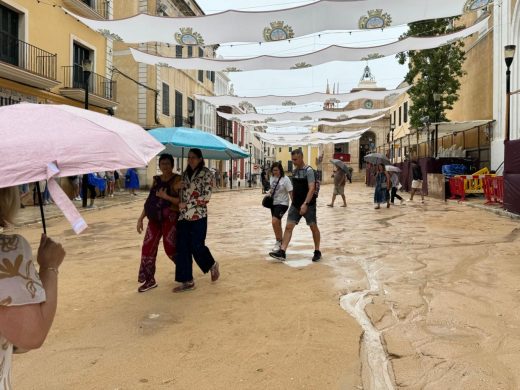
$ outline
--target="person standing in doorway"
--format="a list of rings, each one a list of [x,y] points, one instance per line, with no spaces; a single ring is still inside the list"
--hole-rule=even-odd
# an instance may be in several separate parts
[[[346,178],[346,174],[343,170],[336,166],[335,166],[333,175],[332,176],[334,179],[334,186],[333,195],[331,203],[326,206],[334,207],[334,203],[337,195],[341,195],[344,204],[340,207],[347,207],[346,199],[344,191],[345,191]]]
[[[287,221],[282,244],[279,250],[270,252],[269,255],[274,258],[283,261],[286,259],[286,250],[290,242],[294,228],[299,222],[302,217],[304,217],[308,226],[310,227],[312,233],[315,249],[312,261],[316,262],[320,260],[322,256],[320,249],[320,232],[317,225],[316,200],[315,192],[316,182],[314,171],[310,166],[306,165],[303,159],[303,153],[301,149],[296,149],[291,152],[291,158],[294,167],[292,176],[293,192],[292,204],[289,209]]]
[[[424,203],[424,196],[422,191],[423,183],[423,179],[422,172],[421,168],[418,163],[414,160],[411,165],[412,169],[412,186],[411,190],[410,201],[413,201],[413,197],[418,190],[421,196],[421,202]]]

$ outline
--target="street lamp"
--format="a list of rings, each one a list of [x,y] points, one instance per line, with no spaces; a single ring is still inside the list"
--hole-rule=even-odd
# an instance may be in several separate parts
[[[510,71],[510,67],[513,61],[515,53],[516,47],[515,45],[506,45],[504,48],[504,54],[506,66],[507,67],[506,74],[506,122],[505,141],[509,141],[510,127],[510,76],[511,72]]]
[[[437,158],[438,148],[438,122],[440,117],[439,106],[441,98],[441,94],[437,93],[433,93],[433,99],[435,103],[435,130],[434,151],[434,157]]]
[[[87,111],[89,108],[89,103],[88,99],[89,95],[89,81],[92,70],[92,62],[87,58],[82,61],[83,75],[84,88],[85,92],[84,107]],[[82,186],[81,190],[82,194],[82,207],[87,207],[88,183],[88,175],[84,173],[82,180]]]
[[[249,152],[250,156],[249,161],[249,188],[253,187],[252,186],[251,166],[252,164],[252,145],[253,144],[249,143]]]
[[[391,148],[390,152],[391,162],[394,163],[394,151],[395,153],[394,146],[394,137],[395,123],[391,123],[390,125],[391,139]]]

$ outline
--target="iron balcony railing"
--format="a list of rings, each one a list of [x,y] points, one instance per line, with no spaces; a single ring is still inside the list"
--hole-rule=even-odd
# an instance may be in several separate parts
[[[0,32],[0,61],[16,66],[34,74],[56,81],[57,71],[57,55],[48,52],[3,32]]]
[[[103,98],[115,101],[116,99],[116,82],[98,74],[91,72],[89,79],[89,93],[90,93]],[[86,75],[82,67],[78,65],[72,66],[64,66],[64,87],[66,88],[85,89],[85,79]]]

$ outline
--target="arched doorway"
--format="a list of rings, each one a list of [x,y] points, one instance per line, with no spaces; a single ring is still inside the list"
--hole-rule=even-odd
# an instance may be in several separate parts
[[[359,168],[364,169],[365,167],[364,156],[375,151],[376,137],[375,133],[371,131],[368,131],[363,134],[359,140]]]

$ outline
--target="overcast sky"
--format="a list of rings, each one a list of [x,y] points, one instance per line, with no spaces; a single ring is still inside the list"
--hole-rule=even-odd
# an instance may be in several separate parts
[[[258,71],[227,73],[234,85],[235,94],[242,96],[257,96],[273,94],[280,95],[295,95],[316,92],[325,92],[327,79],[332,88],[332,83],[339,83],[339,90],[342,94],[357,86],[367,62],[334,62],[310,68],[297,70],[275,71]],[[226,57],[238,58],[266,54],[282,56],[289,56],[306,53],[325,48],[329,45],[334,44],[342,46],[374,46],[389,43],[396,40],[405,31],[406,27],[395,27],[382,30],[344,32],[328,32],[308,37],[292,39],[290,43],[285,41],[272,43],[234,44],[230,43],[221,45],[217,54]],[[197,0],[197,2],[207,14],[233,9],[256,11],[288,8],[314,2],[315,1],[275,0]],[[369,65],[377,82],[378,86],[393,90],[402,81],[407,71],[407,66],[398,64],[394,56],[369,61]],[[309,110],[317,108],[309,106]]]

